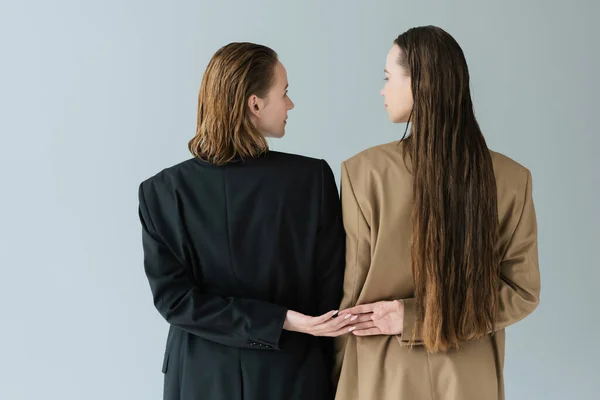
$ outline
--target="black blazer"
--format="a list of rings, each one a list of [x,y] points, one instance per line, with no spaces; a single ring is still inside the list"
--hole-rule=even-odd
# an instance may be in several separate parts
[[[139,214],[142,226],[144,265],[156,308],[170,325],[163,368],[165,375],[164,399],[333,399],[330,382],[331,340],[281,330],[288,309],[316,316],[337,308],[341,300],[344,263],[344,235],[339,198],[332,172],[326,161],[272,151],[260,158],[217,166],[195,158],[164,170],[139,186]]]

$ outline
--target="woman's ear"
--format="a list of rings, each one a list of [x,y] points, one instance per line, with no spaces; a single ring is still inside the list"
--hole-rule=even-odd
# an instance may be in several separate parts
[[[250,113],[256,117],[260,117],[260,113],[262,110],[262,99],[255,95],[251,95],[248,100],[248,106]]]

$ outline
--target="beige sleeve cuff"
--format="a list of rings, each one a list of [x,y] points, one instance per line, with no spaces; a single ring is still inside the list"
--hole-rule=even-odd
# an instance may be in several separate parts
[[[404,304],[404,308],[403,331],[399,338],[402,342],[409,343],[414,339],[415,340],[414,344],[418,345],[422,344],[422,337],[420,329],[417,329],[416,303],[416,299],[414,297],[401,300]]]

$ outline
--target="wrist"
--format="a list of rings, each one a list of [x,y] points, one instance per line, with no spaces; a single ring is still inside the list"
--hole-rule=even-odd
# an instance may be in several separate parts
[[[297,319],[298,313],[292,310],[288,310],[286,314],[286,316],[283,327],[284,330],[293,331],[299,331],[297,324],[293,322]]]
[[[393,300],[397,312],[398,312],[402,314],[404,313],[404,301],[402,300]]]
[[[396,308],[398,327],[398,329],[402,334],[404,322],[404,315],[405,307],[404,300],[394,300],[395,308]]]
[[[283,329],[288,331],[291,330],[291,324],[289,319],[291,310],[289,310],[286,312],[285,321],[284,319]]]

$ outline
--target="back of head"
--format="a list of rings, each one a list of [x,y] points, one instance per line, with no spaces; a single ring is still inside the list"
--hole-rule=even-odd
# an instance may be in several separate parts
[[[198,111],[196,135],[189,143],[188,147],[193,155],[217,165],[222,165],[239,158],[243,159],[256,157],[268,151],[268,145],[262,133],[252,124],[247,109],[248,98],[253,94],[264,98],[274,80],[274,70],[278,60],[277,54],[271,49],[262,45],[251,43],[230,43],[217,51],[211,59],[203,76],[198,99]]]
[[[497,307],[497,294],[499,275],[499,261],[495,251],[498,234],[497,197],[495,177],[490,153],[474,114],[470,91],[468,68],[463,52],[455,39],[439,27],[416,27],[400,35],[394,42],[400,49],[399,64],[410,76],[414,103],[410,119],[411,127],[410,135],[404,142],[405,155],[410,157],[414,183],[412,263],[419,320],[426,347],[432,351],[442,351],[457,347],[461,341],[482,337],[492,331]]]

